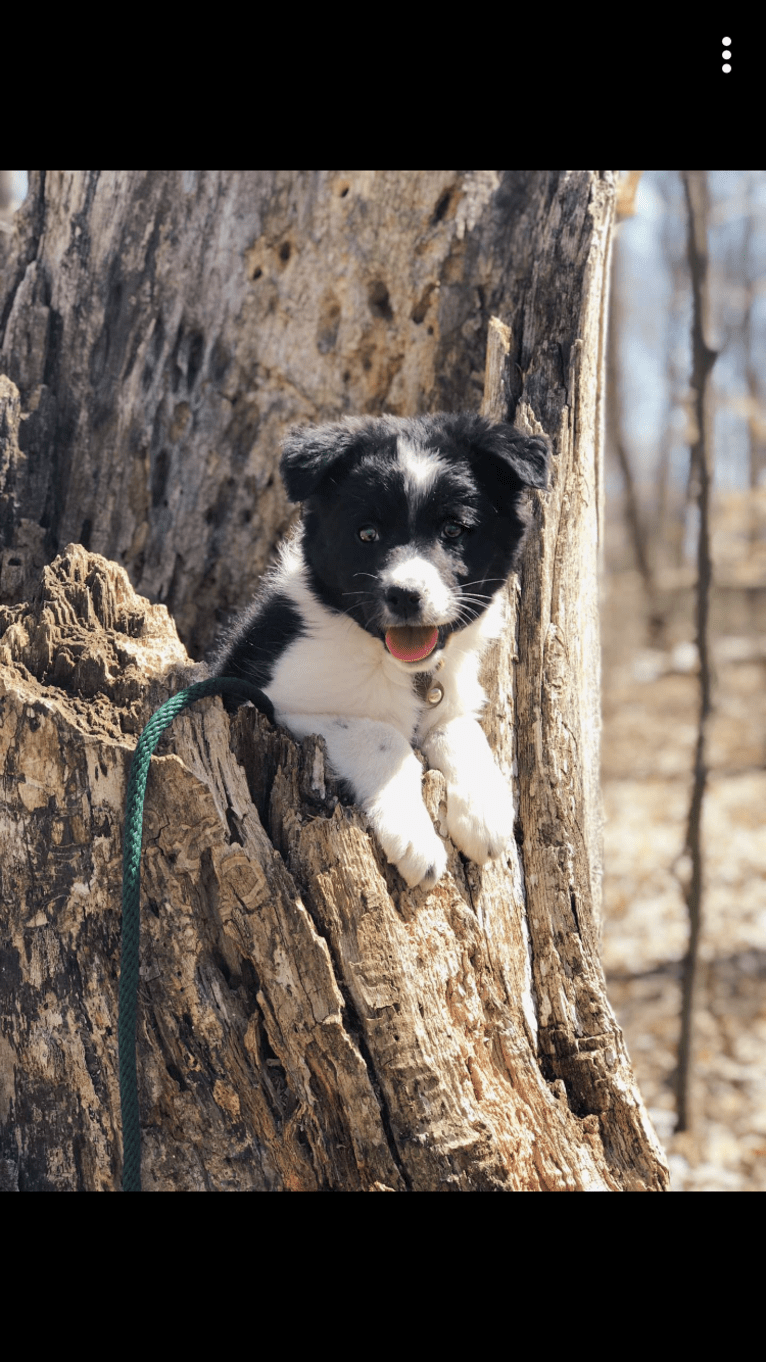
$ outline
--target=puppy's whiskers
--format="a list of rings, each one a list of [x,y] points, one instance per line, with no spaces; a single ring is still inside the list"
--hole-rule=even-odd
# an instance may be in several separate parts
[[[341,593],[343,597],[353,595],[365,598],[372,600],[372,593],[364,591],[351,591]],[[337,612],[343,616],[349,616],[354,609],[364,604],[364,600],[358,600],[344,610]]]

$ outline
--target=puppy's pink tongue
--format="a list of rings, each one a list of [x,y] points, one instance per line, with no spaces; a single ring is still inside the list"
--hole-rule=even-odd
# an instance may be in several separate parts
[[[390,628],[385,635],[386,646],[393,657],[409,662],[419,661],[430,655],[434,650],[438,641],[438,628],[432,626],[420,627],[403,626]]]

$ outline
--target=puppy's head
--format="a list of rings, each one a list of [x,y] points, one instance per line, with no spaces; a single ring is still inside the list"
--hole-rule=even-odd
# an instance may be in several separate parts
[[[325,606],[347,614],[380,640],[403,669],[410,671],[432,669],[449,635],[467,626],[484,611],[517,562],[527,525],[523,494],[527,488],[547,485],[548,451],[546,441],[470,414],[440,414],[422,418],[348,418],[337,424],[293,429],[286,439],[280,468],[290,499],[304,502],[304,550],[312,587]]]

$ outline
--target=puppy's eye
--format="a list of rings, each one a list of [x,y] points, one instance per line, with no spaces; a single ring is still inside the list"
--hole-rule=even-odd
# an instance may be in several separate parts
[[[379,537],[377,529],[371,525],[362,526],[358,531],[358,537],[365,543],[371,543],[376,541]]]
[[[457,540],[465,533],[466,527],[456,521],[452,520],[445,523],[442,532],[445,538],[452,540]]]

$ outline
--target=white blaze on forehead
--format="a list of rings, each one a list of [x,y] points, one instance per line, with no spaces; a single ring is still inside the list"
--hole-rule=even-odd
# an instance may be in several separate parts
[[[446,464],[432,451],[424,450],[419,448],[400,436],[397,442],[397,459],[405,474],[405,484],[410,495],[426,492],[431,488],[438,475],[445,470]]]
[[[443,580],[436,566],[427,559],[418,555],[414,555],[380,572],[380,580],[383,588],[394,586],[406,590],[416,591],[421,595],[423,617],[426,623],[447,623],[452,619],[455,607],[453,594]]]

